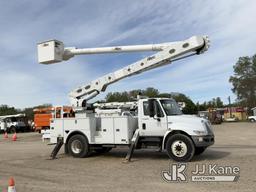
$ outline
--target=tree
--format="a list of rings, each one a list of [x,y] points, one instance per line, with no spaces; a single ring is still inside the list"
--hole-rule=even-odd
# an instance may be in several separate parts
[[[128,92],[111,92],[107,94],[106,98],[106,102],[125,102],[130,101],[130,100]]]
[[[200,111],[206,111],[208,109],[207,102],[205,102],[201,104],[198,102],[197,102],[196,106],[197,104],[197,110]]]
[[[177,101],[178,102],[183,102],[185,103],[185,107],[182,110],[184,114],[196,114],[198,109],[198,108],[190,98],[183,94],[176,94],[172,95],[171,93],[171,97]]]
[[[150,97],[157,97],[159,95],[159,91],[157,89],[150,87],[144,90],[139,89],[137,90],[133,90],[129,92],[112,92],[108,93],[105,99],[106,99],[106,102],[123,102],[134,101],[132,100],[136,99],[137,95],[142,95]]]
[[[144,90],[138,89],[136,90],[131,90],[129,93],[129,97],[130,95],[131,99],[136,99],[138,95],[143,95]]]
[[[207,102],[206,101],[201,104],[197,103],[197,107],[198,111],[205,111],[209,109],[210,108],[220,108],[224,107],[224,105],[220,97],[215,97],[217,98],[214,98],[211,100]]]
[[[7,105],[0,105],[0,116],[9,115],[13,115],[19,113],[19,110],[14,108],[15,107],[10,107]]]
[[[150,87],[148,87],[143,93],[143,95],[150,97],[157,97],[159,95],[159,91],[157,89]]]
[[[218,108],[222,108],[224,106],[222,100],[221,101],[220,97],[217,97],[215,101],[215,106]]]
[[[237,62],[233,67],[234,71],[234,75],[230,77],[229,82],[231,82],[233,86],[232,90],[237,96],[237,98],[243,106],[245,106],[251,108],[256,106],[256,53],[254,56],[250,57],[240,57]]]
[[[52,107],[52,104],[41,104],[43,105],[39,105],[34,107],[27,108],[20,110],[22,109],[18,109],[14,107],[11,107],[7,105],[0,105],[0,116],[9,115],[14,115],[19,113],[23,113],[27,115],[26,116],[27,118],[32,120],[33,118],[34,120],[34,114],[33,110],[36,108],[39,108]]]
[[[26,108],[21,111],[21,113],[25,113],[27,118],[31,120],[35,119],[34,118],[34,111],[33,110],[37,108],[38,109],[39,108],[43,108],[52,107],[52,104],[43,104],[41,105],[40,105],[32,107]]]
[[[148,89],[143,90],[139,89],[137,90],[133,90],[129,92],[112,92],[108,93],[105,99],[106,99],[106,102],[123,102],[132,101],[140,94],[144,96],[151,97],[160,97],[173,98],[178,102],[184,102],[186,106],[184,107],[182,111],[186,114],[193,114],[197,113],[197,107],[190,98],[183,94],[177,93],[160,93],[157,89],[150,87],[146,88]]]

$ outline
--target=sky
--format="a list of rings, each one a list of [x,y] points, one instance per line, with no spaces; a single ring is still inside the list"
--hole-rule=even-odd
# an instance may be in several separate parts
[[[236,97],[231,90],[232,86],[229,82],[229,78],[233,73],[233,66],[240,56],[251,56],[256,53],[256,1],[252,0],[235,1],[231,0],[195,0],[191,1],[161,0],[92,0],[60,1],[42,0],[34,1],[30,0],[14,1],[0,1],[0,104],[5,104],[19,108],[23,108],[48,103],[55,105],[69,105],[68,93],[72,90],[91,81],[152,54],[147,52],[99,55],[85,55],[77,56],[67,61],[52,65],[46,65],[38,64],[37,57],[37,43],[50,39],[57,39],[64,42],[66,47],[84,48],[120,45],[127,45],[160,43],[184,40],[195,35],[208,35],[211,41],[211,48],[204,54],[188,58],[154,70],[125,79],[109,86],[105,92],[94,99],[103,99],[108,92],[125,91],[136,89],[144,89],[150,86],[156,88],[161,92],[178,92],[186,94],[196,103],[210,100],[219,96],[226,104],[228,95],[234,101]]]

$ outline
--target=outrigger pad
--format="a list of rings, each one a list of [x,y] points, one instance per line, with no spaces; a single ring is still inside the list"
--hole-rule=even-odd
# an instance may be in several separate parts
[[[57,143],[52,152],[50,156],[52,160],[57,158],[56,157],[56,156],[61,148],[63,144],[63,140],[59,138],[58,139]]]
[[[139,130],[137,129],[134,134],[132,138],[131,144],[125,159],[127,161],[125,162],[130,162],[131,160],[131,158],[133,154],[134,150],[136,147],[138,142],[139,136]]]

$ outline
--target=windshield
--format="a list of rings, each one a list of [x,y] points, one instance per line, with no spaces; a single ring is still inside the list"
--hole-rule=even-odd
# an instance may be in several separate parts
[[[182,113],[177,103],[175,102],[177,101],[171,100],[166,99],[164,100],[160,100],[161,103],[164,110],[167,115],[167,116],[176,115],[181,115]]]

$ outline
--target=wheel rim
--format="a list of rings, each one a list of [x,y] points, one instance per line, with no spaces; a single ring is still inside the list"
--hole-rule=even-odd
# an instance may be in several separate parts
[[[187,153],[187,146],[183,141],[179,140],[175,141],[174,141],[171,146],[172,153],[176,156],[179,157],[184,157]]]
[[[78,140],[74,140],[71,145],[71,150],[76,154],[77,154],[81,153],[82,149],[82,143]]]

